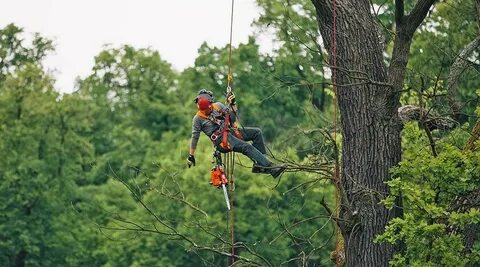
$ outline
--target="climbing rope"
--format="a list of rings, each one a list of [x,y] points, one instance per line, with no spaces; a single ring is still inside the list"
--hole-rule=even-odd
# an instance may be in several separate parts
[[[336,77],[337,71],[336,66],[337,54],[336,47],[337,49],[336,36],[336,0],[332,0],[332,32],[331,63],[332,67],[333,101],[333,110],[334,108],[333,117],[333,140],[336,148],[337,132],[337,94]],[[340,184],[339,173],[339,167],[338,152],[335,148],[335,158],[333,178],[335,187],[335,216],[339,217],[339,206],[341,201],[339,191]],[[335,261],[336,267],[340,266],[340,231],[337,220],[335,222]]]
[[[229,47],[228,65],[227,82],[227,87],[230,88],[233,82],[232,65],[232,46],[233,28],[234,8],[234,0],[232,0],[231,9],[230,24],[230,28]]]
[[[234,169],[235,153],[228,153],[225,155],[226,161],[226,168],[227,176],[229,179],[229,193],[230,199],[229,197],[231,209],[229,211],[230,236],[231,248],[231,257],[230,266],[234,266],[236,258],[235,257],[235,247],[234,224],[234,177],[233,172],[234,174]]]
[[[231,210],[230,208],[229,213],[230,236],[231,248],[231,255],[230,266],[234,266],[236,258],[235,255],[235,246],[234,223],[234,190],[235,186],[234,179],[234,174],[235,152],[230,152],[225,155],[225,162],[226,172],[229,182],[229,197]],[[227,83],[227,97],[229,97],[228,93],[230,93],[232,89],[233,80],[232,67],[232,44],[233,30],[234,0],[232,0],[231,3],[230,29],[229,44],[228,64]]]

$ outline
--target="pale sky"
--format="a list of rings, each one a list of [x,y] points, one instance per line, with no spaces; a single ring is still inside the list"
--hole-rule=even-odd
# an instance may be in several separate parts
[[[90,72],[95,56],[101,51],[104,44],[110,44],[117,47],[123,44],[128,44],[138,48],[150,47],[159,51],[162,58],[172,64],[174,68],[180,71],[187,67],[192,66],[197,55],[197,50],[203,41],[207,41],[210,45],[223,46],[229,42],[231,0],[137,0],[133,1],[123,0],[0,0],[0,28],[12,22],[21,27],[28,33],[39,32],[42,36],[55,40],[56,53],[48,57],[45,64],[48,69],[53,70],[57,80],[56,87],[61,92],[72,92],[75,78],[79,75],[82,79]],[[248,35],[253,34],[252,21],[259,16],[259,11],[255,4],[255,0],[235,0],[233,43],[247,42]]]

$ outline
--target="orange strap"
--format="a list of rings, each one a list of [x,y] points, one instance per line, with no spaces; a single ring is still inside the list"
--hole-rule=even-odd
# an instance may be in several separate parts
[[[232,126],[233,130],[235,135],[238,139],[243,140],[243,137],[236,124],[237,123],[233,123]]]
[[[209,116],[203,112],[199,110],[200,111],[197,111],[196,115],[202,118],[208,119]]]
[[[228,141],[228,136],[230,120],[230,114],[227,112],[225,115],[224,126],[222,136],[222,141],[220,145],[223,149],[230,150],[231,150],[231,147]]]

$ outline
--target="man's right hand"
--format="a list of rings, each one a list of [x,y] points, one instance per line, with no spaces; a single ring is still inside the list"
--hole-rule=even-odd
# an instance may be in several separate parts
[[[187,159],[187,164],[189,168],[193,165],[194,167],[195,165],[196,164],[194,155],[192,155],[190,154]]]
[[[230,93],[227,97],[227,103],[229,103],[231,105],[235,105],[236,101],[235,95],[232,93]]]

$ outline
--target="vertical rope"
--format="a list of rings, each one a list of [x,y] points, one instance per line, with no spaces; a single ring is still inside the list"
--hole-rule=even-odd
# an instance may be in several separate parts
[[[234,223],[234,177],[233,173],[234,169],[234,154],[234,152],[227,153],[227,168],[226,172],[228,176],[229,181],[229,185],[228,189],[229,193],[230,205],[231,206],[229,219],[230,221],[230,233],[231,251],[231,255],[230,266],[234,266],[236,258],[235,257],[235,246]],[[229,44],[228,64],[227,85],[227,90],[231,90],[232,82],[233,84],[232,63],[232,45],[233,29],[234,7],[234,0],[232,0],[231,3],[230,29]]]
[[[230,217],[229,215],[231,228],[230,227],[231,255],[231,259],[230,266],[234,266],[235,264],[236,258],[235,245],[234,224],[234,173],[233,175],[234,169],[234,158],[235,154],[233,153],[228,153],[229,171],[229,195],[231,209],[230,210]]]
[[[333,104],[334,108],[333,121],[333,138],[335,143],[335,148],[337,148],[336,142],[337,138],[337,85],[336,87],[337,70],[336,66],[337,60],[337,54],[336,47],[337,49],[336,30],[336,13],[337,9],[336,0],[332,0],[332,44],[331,59],[332,71],[333,97]],[[339,173],[339,168],[338,151],[339,150],[335,149],[335,155],[334,172],[333,176],[335,187],[335,216],[339,217],[339,206],[341,202],[339,191],[340,184]],[[340,266],[340,231],[337,220],[335,222],[335,261],[336,267]]]
[[[234,11],[234,0],[232,0],[231,5],[230,27],[229,47],[229,52],[228,67],[227,82],[227,86],[230,87],[233,81],[232,66],[232,43],[233,31]]]

